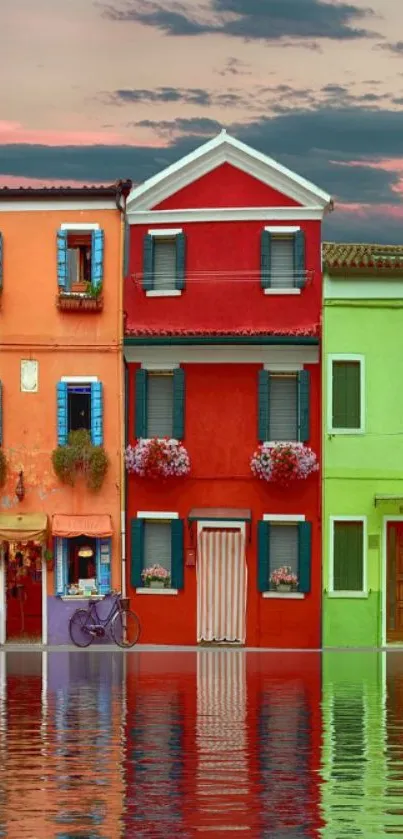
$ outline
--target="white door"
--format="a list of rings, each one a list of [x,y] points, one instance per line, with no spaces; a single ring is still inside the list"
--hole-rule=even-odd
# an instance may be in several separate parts
[[[197,566],[197,641],[224,641],[245,643],[246,629],[246,612],[247,572],[245,552],[245,539],[243,530],[239,527],[216,527],[204,526],[198,533]]]

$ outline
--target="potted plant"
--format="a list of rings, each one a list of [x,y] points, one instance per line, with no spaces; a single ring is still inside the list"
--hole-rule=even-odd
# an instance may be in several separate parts
[[[95,491],[100,489],[104,480],[109,464],[108,456],[102,446],[94,446],[91,441],[90,433],[85,429],[69,432],[67,445],[57,447],[52,454],[53,467],[60,480],[64,483],[73,486],[79,473],[84,474],[88,489]]]
[[[311,448],[300,442],[261,444],[255,452],[250,463],[252,473],[260,479],[275,483],[281,486],[287,486],[294,481],[307,479],[309,475],[313,473],[319,469],[316,455]]]
[[[125,451],[125,463],[128,472],[143,477],[158,478],[179,477],[187,475],[190,470],[190,460],[187,450],[181,442],[173,438],[166,437],[146,439],[141,437],[134,446],[128,446]]]
[[[171,581],[170,573],[164,568],[157,564],[146,568],[142,571],[141,576],[145,586],[148,587],[158,589],[162,589],[169,586]]]
[[[283,566],[276,569],[271,573],[270,582],[274,589],[281,592],[289,592],[296,589],[298,584],[298,580],[297,575],[293,574],[290,566]]]

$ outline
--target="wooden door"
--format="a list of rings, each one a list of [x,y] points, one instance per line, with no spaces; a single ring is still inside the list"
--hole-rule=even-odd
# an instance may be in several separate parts
[[[403,641],[403,523],[389,523],[388,528],[387,562],[387,643]]]

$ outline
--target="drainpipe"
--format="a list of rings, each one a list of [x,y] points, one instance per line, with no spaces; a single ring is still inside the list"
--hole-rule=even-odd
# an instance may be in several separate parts
[[[124,313],[123,301],[124,297],[124,283],[127,270],[126,263],[126,202],[132,186],[132,181],[118,182],[116,196],[116,205],[121,214],[120,263],[118,321],[118,343],[119,347],[118,358],[119,405],[120,409],[120,440],[126,442],[126,385],[124,371],[124,349],[123,345]],[[121,589],[122,597],[126,597],[126,475],[124,457],[124,445],[120,452],[120,509],[121,557]]]

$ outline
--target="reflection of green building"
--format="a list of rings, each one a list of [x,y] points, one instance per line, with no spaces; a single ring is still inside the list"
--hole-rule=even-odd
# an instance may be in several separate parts
[[[323,359],[324,433],[323,462],[324,495],[323,516],[323,646],[379,646],[386,643],[403,642],[403,289],[403,246],[324,244],[324,269]]]

